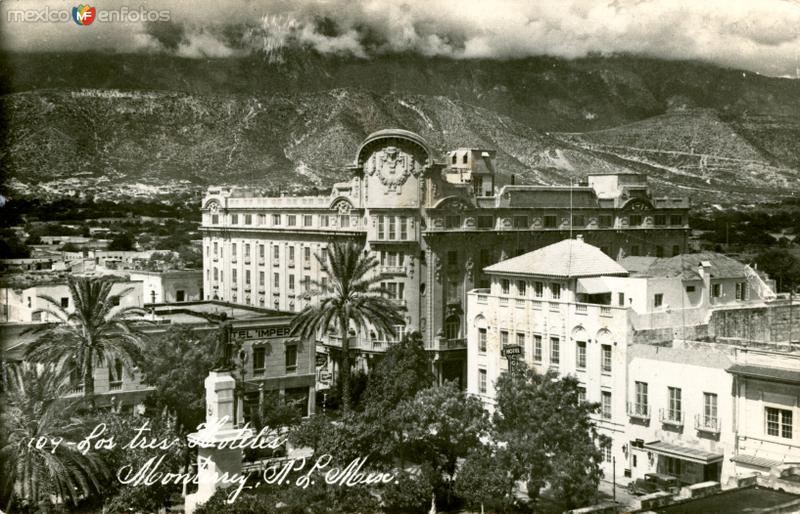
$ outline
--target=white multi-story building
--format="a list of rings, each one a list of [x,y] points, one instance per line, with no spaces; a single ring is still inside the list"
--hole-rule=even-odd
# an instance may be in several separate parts
[[[480,269],[494,262],[563,240],[573,230],[617,258],[626,255],[674,255],[686,250],[689,201],[685,198],[657,198],[651,193],[645,176],[631,173],[592,175],[575,187],[520,185],[498,168],[494,150],[463,147],[440,155],[419,134],[393,128],[371,133],[357,149],[346,181],[334,185],[329,195],[268,197],[253,189],[209,187],[202,205],[205,298],[297,312],[308,304],[307,285],[311,280],[325,281],[314,255],[323,253],[331,241],[351,240],[363,245],[380,263],[379,272],[393,299],[406,308],[404,330],[418,330],[435,361],[434,370],[440,379],[465,381],[466,365],[466,292],[487,282]],[[350,346],[365,360],[386,351],[388,342],[381,334],[356,334]],[[335,352],[341,342],[334,336],[322,336],[320,350]]]
[[[646,473],[657,472],[674,476],[686,484],[708,481],[726,482],[734,473],[731,461],[735,451],[734,423],[734,403],[731,393],[733,380],[727,371],[733,364],[734,346],[694,342],[676,341],[667,345],[633,344],[628,349],[627,415],[629,419],[623,449],[626,458],[622,463],[632,479],[642,478]]]
[[[617,262],[578,236],[484,268],[490,279],[490,287],[470,291],[467,304],[468,368],[468,392],[481,397],[488,408],[494,407],[494,383],[508,365],[501,352],[505,346],[521,346],[524,363],[541,373],[551,369],[578,378],[587,400],[601,404],[596,419],[599,430],[613,439],[611,449],[606,453],[605,474],[610,475],[614,461],[618,478],[623,481],[637,469],[645,472],[661,468],[660,460],[648,461],[656,452],[651,447],[646,463],[636,456],[637,466],[632,466],[634,451],[643,444],[661,441],[669,445],[691,433],[686,446],[707,454],[699,475],[687,465],[685,479],[721,474],[717,446],[698,443],[694,418],[671,424],[670,411],[668,402],[661,402],[670,387],[681,387],[666,381],[681,380],[687,367],[668,361],[661,363],[644,348],[632,353],[634,343],[663,343],[687,335],[707,334],[709,316],[714,310],[762,304],[774,295],[764,281],[746,266],[720,254],[708,253],[653,259]],[[658,411],[653,415],[648,408],[637,413],[629,372],[635,355],[639,364],[671,370],[652,374],[665,383],[653,383],[653,401],[658,400]],[[692,416],[702,413],[693,402],[703,397],[704,381],[691,388]],[[723,365],[702,368],[719,377],[718,384],[731,383]],[[634,430],[632,440],[627,428],[635,421],[646,422],[641,430]],[[682,428],[676,438],[666,437],[670,428]],[[706,392],[721,394],[721,390],[715,387]]]

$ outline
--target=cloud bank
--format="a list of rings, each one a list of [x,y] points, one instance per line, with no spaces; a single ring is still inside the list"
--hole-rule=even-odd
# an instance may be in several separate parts
[[[9,9],[71,8],[71,4],[54,1],[11,0],[0,3],[3,19],[2,48],[18,51],[85,50],[91,49],[115,52],[162,52],[190,58],[214,58],[256,53],[268,59],[281,59],[287,49],[304,49],[329,54],[366,58],[393,53],[413,53],[462,59],[479,58],[502,59],[544,55],[574,59],[589,54],[629,53],[671,59],[699,59],[767,74],[795,76],[800,57],[800,2],[793,0],[550,0],[409,0],[402,2],[379,0],[233,0],[222,3],[211,0],[133,1],[125,5],[122,1],[91,4],[98,9],[114,9],[124,5],[138,9],[169,10],[169,21],[94,24],[82,28],[70,21],[62,23],[36,23],[10,22],[6,14]]]

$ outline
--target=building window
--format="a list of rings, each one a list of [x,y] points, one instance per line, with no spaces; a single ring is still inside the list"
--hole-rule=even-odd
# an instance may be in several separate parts
[[[793,425],[792,412],[791,410],[781,409],[770,407],[765,407],[766,421],[766,430],[768,435],[778,437],[791,439],[793,435]]]
[[[288,278],[288,289],[290,290],[294,290],[295,288],[295,276],[293,275],[289,275]]]
[[[288,247],[289,253],[289,257],[288,255],[289,264],[291,267],[294,263],[295,257],[295,247],[293,246]]]
[[[716,394],[712,393],[704,393],[704,409],[703,422],[705,427],[715,428],[717,426],[718,414],[718,399]]]
[[[287,215],[287,226],[292,227],[296,226],[296,215]]]
[[[747,282],[740,282],[736,284],[736,300],[742,301],[746,300],[747,292]]]
[[[586,366],[586,341],[576,341],[576,368],[580,370],[585,370]]]
[[[464,154],[462,158],[462,162],[463,164],[467,164],[468,162],[468,155],[466,154]]]
[[[447,215],[445,218],[445,228],[461,228],[461,215]]]
[[[607,391],[601,391],[601,413],[603,419],[612,419],[612,396],[611,392]]]
[[[265,284],[265,272],[261,271],[259,273],[259,286],[264,286]]]
[[[576,215],[572,216],[572,226],[575,227],[584,227],[585,225],[585,219],[583,215]]]
[[[244,255],[245,259],[249,259],[250,257],[251,244],[247,243],[244,246]]]
[[[279,273],[274,273],[273,278],[273,287],[278,288],[280,283],[280,277]]]
[[[232,272],[232,280],[234,287],[236,286],[237,278],[237,269],[233,269]]]
[[[534,297],[539,298],[543,297],[543,283],[541,282],[534,282]]]
[[[272,222],[273,226],[280,226],[281,224],[281,215],[279,214],[273,214],[272,217]]]
[[[484,369],[479,369],[479,381],[478,379],[479,385],[479,392],[485,394],[487,391],[487,371]]]
[[[661,214],[659,215],[655,215],[654,218],[654,224],[657,226],[662,226],[666,225],[666,215]]]
[[[604,373],[610,373],[612,370],[612,350],[611,345],[603,344],[601,347],[601,371]]]
[[[451,250],[447,252],[447,262],[448,266],[453,266],[457,265],[458,261],[458,255],[457,251],[456,251]]]
[[[478,328],[478,351],[482,353],[486,353],[487,343],[487,329],[483,328]]]
[[[625,295],[623,292],[619,292],[618,295],[618,305],[620,306],[624,306],[625,304]]]
[[[501,279],[500,284],[501,282],[501,294],[506,295],[508,295],[510,291],[510,281],[507,279]]]
[[[444,331],[445,338],[450,340],[457,339],[459,335],[460,329],[460,318],[457,316],[452,316],[445,320]]]
[[[630,215],[629,218],[629,226],[640,226],[642,223],[642,216],[640,215]]]
[[[295,373],[297,370],[297,345],[293,344],[287,344],[285,348],[285,365],[286,373]]]
[[[113,364],[108,368],[109,388],[111,390],[118,390],[122,389],[123,371],[123,365],[121,359],[114,359]]]
[[[494,217],[489,215],[482,215],[477,217],[477,222],[478,228],[483,229],[490,229],[494,228]]]
[[[517,295],[519,296],[526,297],[527,285],[526,281],[522,280],[518,280],[516,285],[517,289]]]
[[[673,245],[672,248],[672,256],[676,256],[680,255],[681,251],[680,246],[678,245]]]
[[[340,228],[349,228],[350,224],[350,218],[349,214],[340,214],[339,217],[339,222]]]
[[[383,215],[379,215],[378,218],[378,223],[377,238],[380,239],[384,239],[385,229],[385,218]]]
[[[238,253],[237,243],[232,243],[231,248],[232,261],[235,262],[237,261]]]
[[[517,229],[528,229],[528,216],[524,215],[515,215],[513,218],[513,227]]]
[[[388,216],[388,232],[388,239],[391,240],[395,240],[396,238],[396,218],[393,216]]]
[[[311,215],[303,215],[303,226],[306,227],[312,227],[313,223],[313,216]]]
[[[500,331],[501,341],[501,346],[503,347],[508,346],[509,342],[509,335],[508,331],[502,330],[504,331]]]
[[[578,400],[579,404],[586,403],[587,399],[586,394],[586,388],[579,385],[578,390]]]
[[[218,269],[219,268],[214,267],[213,270],[213,280],[216,281],[217,281],[219,276]]]
[[[683,225],[683,217],[680,215],[671,215],[670,218],[670,225],[677,226]]]
[[[306,264],[310,264],[311,252],[311,248],[309,247],[304,247],[303,250],[303,255],[304,263]]]
[[[604,461],[608,463],[612,462],[612,448],[610,444],[607,446],[603,447],[603,449]]]
[[[265,359],[266,353],[264,347],[257,347],[253,349],[253,375],[260,375],[264,373],[265,365]]]
[[[259,257],[260,259],[264,259],[265,255],[265,245],[263,244],[259,244],[258,247]]]
[[[663,295],[662,293],[658,293],[654,295],[654,307],[657,308],[662,306],[663,304]]]
[[[544,227],[547,228],[555,228],[557,225],[557,216],[551,215],[548,215],[544,216]]]
[[[694,293],[696,289],[694,285],[689,285],[691,286],[686,286],[685,291],[686,289],[686,293]]]
[[[280,258],[280,248],[278,245],[274,245],[276,246],[273,246],[273,259],[275,260],[274,264],[276,265],[279,263],[277,262]]]
[[[329,216],[327,215],[320,215],[319,218],[320,226],[323,227],[328,227],[329,225]]]
[[[217,256],[218,254],[218,248],[219,250],[218,244],[219,243],[215,242],[213,244],[213,252],[214,256]]]
[[[599,224],[601,228],[609,228],[613,226],[613,220],[612,216],[606,215],[602,215],[598,218],[599,220]]]
[[[559,338],[555,337],[550,337],[550,358],[551,364],[559,365],[560,361],[560,342]]]
[[[713,284],[712,285],[712,296],[713,298],[717,298],[721,297],[721,284],[717,283]]]
[[[237,225],[238,223],[238,214],[231,214],[231,224],[233,225]]]
[[[245,270],[245,281],[246,285],[250,285],[251,283],[251,271],[249,270]]]
[[[561,285],[558,283],[551,283],[550,287],[551,293],[551,298],[554,299],[560,299],[561,295]]]
[[[266,214],[259,214],[258,217],[258,224],[264,226],[262,225],[266,225],[266,218],[267,220]]]
[[[519,331],[516,335],[516,345],[520,347],[520,348],[524,357],[525,349],[525,334],[520,332]]]
[[[534,339],[533,344],[533,360],[536,362],[541,362],[543,357],[542,340],[542,335],[534,335],[533,338]]]
[[[219,224],[219,215],[215,214],[213,214],[211,218],[211,223],[217,225],[215,224]]]
[[[669,400],[668,419],[672,421],[681,422],[682,420],[682,409],[681,388],[669,387],[668,390]]]
[[[60,306],[65,309],[69,307],[69,298],[67,297],[61,297],[60,300]]]
[[[411,221],[404,216],[399,218],[400,238],[402,240],[408,240],[408,225]]]
[[[631,250],[630,255],[633,256],[639,256],[640,254],[640,250],[638,245],[633,245],[632,247],[631,245]]]
[[[250,214],[245,214],[244,217],[244,224],[247,225],[252,225],[252,215]]]
[[[485,248],[480,250],[480,265],[483,267],[492,264],[492,257],[491,250]]]
[[[635,413],[638,415],[649,415],[648,400],[648,384],[644,382],[638,382],[638,380],[635,384]]]
[[[660,258],[664,257],[664,250],[663,246],[657,245],[655,249],[656,251],[656,257]]]

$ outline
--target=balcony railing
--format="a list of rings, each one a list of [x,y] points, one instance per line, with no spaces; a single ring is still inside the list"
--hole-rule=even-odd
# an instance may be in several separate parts
[[[439,350],[450,350],[465,349],[467,346],[467,338],[439,338]]]
[[[601,306],[600,309],[600,316],[607,317],[612,317],[612,309],[609,307]]]
[[[659,419],[661,423],[676,426],[683,426],[684,422],[684,413],[681,411],[666,409],[659,409]]]
[[[721,423],[719,418],[713,418],[704,416],[699,414],[695,416],[695,428],[697,431],[709,433],[714,434],[719,434],[721,431]]]
[[[380,267],[380,273],[388,275],[399,275],[406,274],[406,268],[403,266],[391,266],[385,265]]]
[[[583,315],[587,314],[588,310],[588,306],[583,304],[576,304],[575,306],[575,310],[577,314],[583,314]]]
[[[118,391],[122,389],[122,381],[113,381],[109,383],[109,390],[112,391]]]
[[[627,413],[629,417],[642,420],[649,420],[651,414],[649,405],[645,404],[632,402],[627,402]]]
[[[488,304],[488,296],[486,295],[478,295],[477,298],[477,303],[485,305]]]

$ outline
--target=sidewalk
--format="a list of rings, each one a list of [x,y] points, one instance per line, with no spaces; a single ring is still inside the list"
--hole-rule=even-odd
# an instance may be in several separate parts
[[[626,506],[632,506],[636,497],[629,492],[626,486],[618,483],[616,485],[616,501],[621,507]],[[599,490],[606,499],[611,500],[613,491],[613,485],[611,481],[607,480],[601,480],[599,486]]]

